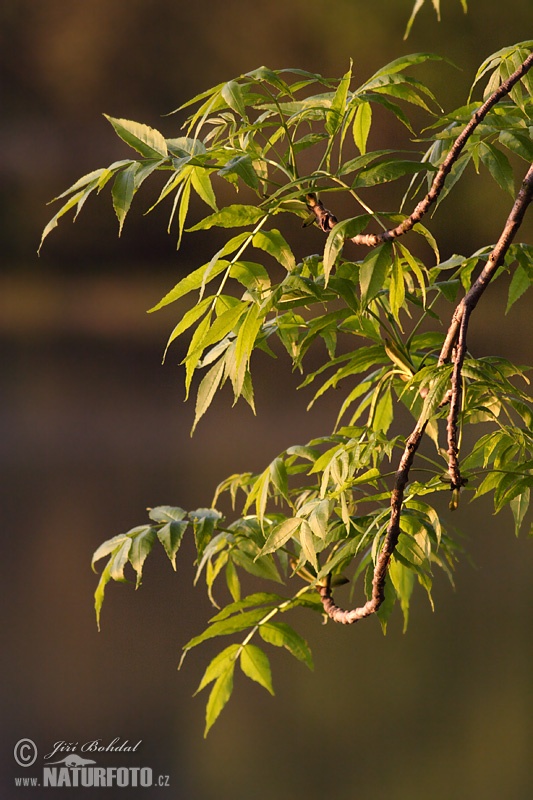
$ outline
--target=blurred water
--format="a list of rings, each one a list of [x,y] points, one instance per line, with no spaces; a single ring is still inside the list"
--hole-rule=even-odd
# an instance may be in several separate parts
[[[330,790],[335,798],[513,798],[531,797],[532,626],[531,543],[514,539],[509,512],[492,518],[488,502],[482,512],[462,506],[456,518],[476,566],[464,561],[458,569],[456,593],[438,577],[434,615],[420,592],[414,605],[410,630],[403,637],[398,615],[385,639],[374,619],[346,630],[301,615],[301,625],[313,648],[317,665],[313,675],[282,653],[272,654],[276,699],[237,677],[235,696],[206,742],[202,740],[204,698],[191,697],[213,646],[191,654],[180,673],[175,672],[182,644],[202,629],[211,612],[200,588],[192,588],[191,548],[184,544],[176,575],[161,554],[149,556],[143,588],[113,585],[107,591],[101,634],[96,631],[91,600],[97,578],[88,569],[91,552],[102,540],[144,520],[145,506],[168,502],[192,508],[209,503],[215,483],[233,471],[259,468],[290,443],[301,442],[331,429],[337,399],[333,396],[311,415],[304,412],[306,400],[290,390],[298,384],[285,359],[259,361],[257,379],[258,419],[245,407],[229,410],[230,398],[221,396],[191,441],[192,406],[184,405],[178,351],[163,368],[158,362],[169,319],[150,323],[150,335],[129,337],[106,329],[106,313],[93,327],[71,323],[67,337],[61,314],[49,314],[47,327],[23,333],[4,324],[0,450],[2,469],[3,565],[5,652],[2,711],[6,797],[13,797],[11,748],[20,737],[33,738],[43,753],[55,741],[142,739],[142,762],[171,777],[173,796],[196,800],[225,797],[256,798],[319,798]],[[146,305],[142,286],[122,311],[126,327]],[[512,323],[525,331],[530,323],[526,310],[519,308]],[[500,355],[516,346],[498,331]],[[480,348],[485,324],[481,320],[471,346]],[[70,791],[46,789],[46,797],[67,797]],[[114,767],[122,763],[108,754],[98,761]],[[161,796],[154,788],[143,796]]]

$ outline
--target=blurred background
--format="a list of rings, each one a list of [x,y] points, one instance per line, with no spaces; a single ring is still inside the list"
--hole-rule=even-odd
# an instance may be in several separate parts
[[[260,5],[237,0],[197,4],[165,0],[5,1],[0,8],[1,115],[0,120],[0,345],[2,353],[0,428],[4,656],[0,719],[3,798],[17,798],[27,790],[14,788],[14,776],[33,774],[55,742],[143,741],[136,756],[101,755],[99,766],[148,766],[171,779],[167,795],[185,800],[331,798],[522,800],[533,797],[532,543],[515,537],[510,511],[492,517],[490,503],[462,506],[453,519],[468,554],[457,570],[455,592],[437,575],[434,614],[420,591],[414,598],[409,632],[402,636],[399,611],[384,638],[376,619],[347,630],[303,615],[299,623],[315,654],[314,674],[283,653],[272,653],[276,699],[238,675],[234,696],[207,740],[202,740],[205,696],[191,697],[214,649],[207,645],[191,653],[180,673],[176,671],[182,645],[203,628],[211,612],[201,587],[192,588],[191,550],[184,544],[175,574],[161,552],[150,555],[141,591],[113,584],[107,591],[100,634],[95,627],[92,596],[97,581],[88,564],[99,542],[144,521],[146,507],[169,502],[190,509],[209,504],[216,484],[232,472],[260,469],[286,446],[332,430],[338,398],[326,398],[309,413],[286,359],[256,361],[257,418],[223,392],[190,440],[194,406],[184,404],[179,345],[161,367],[162,348],[180,310],[173,306],[152,316],[144,313],[185,273],[199,265],[194,236],[176,254],[175,237],[166,235],[167,205],[144,217],[158,188],[142,187],[120,241],[107,187],[98,202],[92,197],[74,227],[66,217],[36,257],[41,230],[55,211],[45,204],[86,172],[129,155],[101,113],[146,122],[169,136],[179,136],[180,116],[162,117],[197,92],[263,64],[275,68],[294,66],[339,77],[352,57],[358,84],[385,63],[408,52],[433,51],[452,59],[462,70],[434,63],[413,74],[427,81],[448,110],[464,103],[476,68],[489,53],[526,38],[531,22],[531,0],[474,0],[466,17],[458,0],[444,0],[440,25],[427,2],[407,42],[401,40],[413,0],[341,0],[328,4],[275,0]],[[512,200],[480,175],[465,184],[429,226],[443,240],[443,259],[454,252],[468,254],[497,237]],[[474,354],[493,353],[530,363],[532,326],[527,299],[518,302],[507,319],[501,288],[492,287],[476,314],[469,343]],[[20,738],[34,739],[40,751],[36,766],[25,771],[13,763],[13,747]],[[101,797],[99,790],[32,789],[32,797]],[[307,229],[299,255],[321,250],[321,232]],[[398,145],[400,131],[392,126],[373,133],[382,147]],[[519,239],[532,242],[533,221],[531,209]],[[143,797],[162,797],[164,789],[143,789]]]

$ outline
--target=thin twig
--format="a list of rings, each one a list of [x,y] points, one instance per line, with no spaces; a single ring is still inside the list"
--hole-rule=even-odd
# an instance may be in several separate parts
[[[531,53],[516,71],[493,92],[484,104],[475,111],[469,122],[455,141],[435,176],[429,191],[423,199],[418,203],[413,212],[396,227],[378,234],[359,234],[349,239],[352,243],[369,247],[375,247],[387,241],[393,240],[411,230],[423,217],[438,198],[444,186],[445,180],[461,153],[469,137],[491,109],[499,102],[528,71],[533,65],[533,53]],[[333,228],[338,219],[330,212],[314,194],[309,194],[306,198],[309,210],[315,213],[317,225],[326,232]]]
[[[453,488],[456,492],[464,483],[459,470],[457,444],[457,418],[461,402],[462,366],[466,349],[466,337],[470,316],[499,266],[503,263],[506,253],[523,219],[526,209],[533,198],[533,163],[527,173],[504,228],[482,272],[455,310],[439,359],[440,365],[449,361],[452,349],[456,348],[450,400],[450,413],[448,419],[448,435],[450,463],[449,468]],[[361,607],[346,611],[335,605],[329,584],[317,586],[324,610],[336,623],[351,624],[376,612],[383,602],[388,565],[396,547],[400,533],[400,521],[405,487],[408,481],[410,469],[424,433],[428,420],[420,417],[407,441],[395,478],[391,496],[391,515],[383,545],[378,555],[374,569],[371,598]]]
[[[458,439],[458,416],[462,406],[462,370],[466,349],[466,335],[468,324],[469,314],[465,313],[462,318],[457,345],[454,354],[454,365],[451,380],[451,388],[449,396],[450,407],[447,419],[448,469],[452,490],[458,490],[464,486],[465,482],[460,473],[458,457],[459,452]]]

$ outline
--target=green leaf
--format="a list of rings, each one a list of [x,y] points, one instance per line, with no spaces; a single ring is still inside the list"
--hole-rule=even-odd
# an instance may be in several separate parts
[[[399,310],[403,307],[405,300],[405,288],[402,265],[400,260],[397,256],[393,258],[389,292],[389,300],[391,311],[395,319],[399,324]]]
[[[404,160],[389,160],[363,169],[358,173],[352,185],[353,189],[372,186],[392,181],[409,174],[414,174],[424,171],[433,171],[437,168],[427,162],[419,162]]]
[[[518,536],[526,513],[529,507],[530,499],[530,488],[528,487],[522,491],[522,493],[512,499],[510,503],[511,510],[513,514],[515,525],[515,534]]]
[[[507,314],[514,303],[530,288],[532,281],[529,273],[520,265],[518,265],[515,270],[509,286],[508,295],[508,299],[505,313]]]
[[[332,137],[337,133],[341,126],[346,109],[346,105],[348,93],[352,75],[352,67],[350,62],[350,68],[342,78],[332,99],[330,109],[326,116],[325,129]]]
[[[365,258],[361,265],[359,275],[359,280],[361,292],[361,301],[364,307],[374,298],[383,287],[392,259],[392,253],[391,244],[387,242],[371,251]]]
[[[167,341],[162,361],[165,362],[166,356],[169,348],[173,341],[192,326],[201,316],[205,314],[212,301],[212,297],[206,297],[187,311],[172,331]]]
[[[282,522],[275,526],[269,535],[260,553],[262,555],[274,552],[283,546],[299,529],[303,521],[301,517],[287,518]]]
[[[408,625],[410,600],[414,586],[415,576],[414,572],[399,561],[393,555],[389,565],[389,575],[400,602],[404,620],[403,632],[406,632]]]
[[[40,253],[44,241],[51,231],[57,227],[59,219],[72,208],[77,205],[79,211],[88,194],[96,187],[93,186],[88,189],[79,191],[65,203],[47,224],[43,230],[39,247],[37,252]]]
[[[94,566],[97,561],[109,554],[115,551],[118,551],[119,547],[127,540],[130,539],[132,534],[135,534],[146,530],[148,526],[144,525],[135,527],[125,534],[120,534],[102,543],[93,554],[91,564],[94,571]]]
[[[259,306],[253,303],[249,308],[238,332],[235,349],[235,356],[237,376],[237,380],[234,384],[235,395],[238,396],[241,392],[250,358],[252,352],[256,341],[257,336],[261,328],[263,320]]]
[[[144,563],[154,544],[156,537],[156,532],[151,526],[147,530],[139,534],[132,539],[132,543],[129,555],[129,559],[136,573],[136,589],[141,585],[142,573]]]
[[[271,695],[274,695],[270,664],[268,657],[259,647],[251,644],[246,644],[242,649],[240,655],[240,666],[244,674],[250,679],[255,681],[265,688]]]
[[[194,361],[199,353],[222,339],[230,332],[234,331],[238,321],[249,308],[249,304],[245,302],[237,302],[219,315],[213,323],[194,344],[194,347],[189,350],[184,361]]]
[[[105,114],[104,115],[111,124],[119,137],[144,157],[149,158],[168,157],[168,151],[165,139],[160,132],[144,124],[135,122],[129,120],[113,118]]]
[[[209,620],[211,623],[225,619],[235,613],[249,607],[262,605],[265,606],[275,606],[280,604],[286,602],[287,598],[273,593],[260,592],[249,595],[242,599],[229,604]]]
[[[163,505],[148,509],[150,519],[156,522],[162,522],[181,521],[186,517],[187,512],[179,507],[176,507],[167,505]]]
[[[101,609],[103,604],[106,584],[111,580],[110,568],[111,570],[111,558],[102,573],[94,595],[96,620],[98,629],[100,632],[100,627]]]
[[[194,511],[189,512],[189,519],[192,521],[195,541],[199,558],[200,560],[206,547],[213,535],[216,523],[222,519],[222,514],[215,509],[211,508],[199,508]]]
[[[347,238],[351,238],[362,232],[372,217],[369,213],[352,218],[347,219],[335,225],[328,235],[325,246],[323,263],[326,282],[335,263],[338,254],[342,251],[344,243]]]
[[[530,134],[525,131],[516,131],[502,130],[498,137],[501,144],[502,144],[510,150],[529,162],[533,160],[533,143]]]
[[[136,190],[135,181],[135,176],[138,169],[138,163],[134,163],[127,167],[116,175],[113,185],[112,192],[113,205],[119,224],[119,237],[121,234],[125,218],[130,208],[133,197]]]
[[[222,672],[216,680],[210,694],[206,709],[206,722],[204,734],[205,739],[210,729],[216,720],[232,694],[233,686],[233,678],[235,662],[233,661],[224,672]]]
[[[176,570],[176,554],[181,544],[182,539],[188,525],[187,521],[170,521],[157,531],[157,537],[162,545],[171,563],[174,570]]]
[[[311,652],[306,641],[288,625],[282,622],[270,622],[270,621],[259,626],[259,632],[264,641],[275,646],[284,647],[295,657],[307,665],[313,671],[313,661]]]
[[[370,103],[366,101],[362,101],[357,107],[354,119],[353,128],[353,136],[355,144],[362,155],[366,155],[366,145],[372,121],[372,108]]]
[[[237,156],[229,160],[216,174],[234,183],[234,176],[242,179],[244,183],[256,191],[259,186],[259,178],[253,166],[252,158],[247,154],[245,155]]]
[[[425,62],[429,60],[434,61],[448,60],[432,53],[420,52],[399,57],[378,70],[362,88],[366,88],[367,85],[372,83],[377,78],[387,75],[394,74],[412,66]]]
[[[207,667],[200,683],[195,693],[195,696],[208,685],[217,679],[223,673],[227,670],[236,659],[238,653],[241,647],[239,644],[231,644],[214,657]]]
[[[278,583],[283,583],[273,559],[270,555],[260,557],[256,556],[253,558],[240,550],[234,549],[232,552],[233,561],[239,566],[246,570],[249,574],[260,578],[274,581]]]
[[[508,192],[514,199],[515,193],[514,180],[513,171],[509,161],[503,152],[488,142],[482,142],[479,146],[479,153],[481,160],[501,188]]]
[[[228,588],[232,597],[235,602],[239,601],[241,596],[241,588],[237,570],[233,561],[230,559],[227,563],[225,572],[226,582]]]
[[[246,119],[246,111],[242,91],[240,86],[236,81],[232,80],[224,85],[221,90],[221,95],[229,107],[237,113],[241,118]]]
[[[184,651],[188,651],[207,640],[218,636],[231,634],[240,632],[248,628],[254,627],[269,611],[261,608],[243,612],[224,620],[213,623],[201,634],[191,639],[184,647]]]
[[[382,628],[383,634],[386,634],[388,622],[394,606],[397,596],[389,574],[387,573],[385,581],[384,592],[384,600],[376,612]],[[368,585],[371,587],[372,574],[372,570],[368,569],[366,574],[367,576]],[[370,589],[368,596],[371,596],[371,588]]]
[[[372,421],[372,429],[375,431],[381,431],[386,434],[392,422],[394,417],[392,401],[392,394],[390,390],[385,390],[376,405]]]
[[[218,211],[216,200],[208,170],[202,167],[195,167],[191,173],[191,183],[193,188],[200,198],[216,212]]]
[[[227,206],[219,211],[206,217],[200,222],[188,230],[191,231],[205,230],[215,226],[224,228],[243,227],[254,224],[266,216],[264,211],[255,206],[239,204],[235,204]]]
[[[207,410],[211,403],[215,393],[219,386],[224,373],[225,365],[224,359],[221,357],[203,378],[199,386],[197,395],[194,422],[192,427],[191,434],[193,433],[199,420]]]
[[[125,581],[124,572],[124,568],[128,561],[129,553],[132,546],[132,538],[128,537],[111,557],[109,565],[109,573],[111,578],[116,581],[119,582]]]
[[[307,521],[303,519],[300,529],[300,541],[303,555],[306,561],[310,563],[314,568],[317,573],[319,568],[318,566],[317,557],[315,546],[313,539],[313,533],[311,528]]]
[[[288,272],[292,271],[296,265],[295,257],[288,243],[278,230],[274,229],[270,231],[259,231],[253,236],[252,245],[256,248],[261,249],[273,256]]]

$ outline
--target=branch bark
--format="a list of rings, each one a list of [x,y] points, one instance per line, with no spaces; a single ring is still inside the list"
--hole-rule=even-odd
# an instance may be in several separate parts
[[[533,163],[529,168],[501,234],[479,276],[454,311],[438,361],[439,365],[449,362],[453,355],[454,366],[449,394],[450,406],[447,423],[449,470],[452,490],[458,492],[465,482],[460,473],[457,436],[458,420],[462,399],[462,369],[465,355],[468,324],[473,311],[504,258],[522,222],[526,210],[533,198]],[[391,514],[385,537],[375,563],[371,597],[363,606],[345,611],[334,602],[329,584],[316,586],[325,612],[333,621],[344,624],[351,624],[377,612],[384,599],[385,583],[388,567],[400,534],[400,522],[405,488],[408,482],[410,470],[428,421],[420,417],[407,441],[395,477],[391,497]],[[355,243],[375,246],[385,241],[396,238],[409,230],[418,222],[438,196],[444,184],[445,179],[471,133],[488,112],[512,87],[533,64],[533,53],[520,67],[478,110],[455,142],[438,172],[428,193],[411,215],[396,228],[378,235],[359,235],[350,240]],[[338,221],[313,194],[308,199],[309,207],[316,215],[319,226],[326,232]]]
[[[452,348],[456,347],[448,423],[449,451],[449,469],[453,489],[458,491],[464,483],[459,470],[456,431],[461,398],[462,367],[466,350],[466,337],[470,316],[497,269],[503,262],[506,253],[523,219],[526,210],[533,198],[533,163],[527,173],[504,228],[482,272],[454,311],[446,339],[441,351],[439,363],[446,363],[449,359]],[[408,481],[410,469],[424,433],[427,422],[420,418],[408,439],[396,473],[391,496],[391,515],[385,538],[376,561],[372,584],[372,597],[362,606],[348,611],[341,608],[334,603],[329,584],[317,587],[325,611],[336,623],[351,624],[376,612],[384,600],[385,580],[390,559],[396,547],[400,533],[400,521],[405,487]]]
[[[474,113],[469,122],[455,141],[435,176],[429,191],[423,199],[417,205],[412,213],[396,227],[378,234],[359,234],[349,239],[353,244],[371,247],[375,247],[385,242],[394,240],[412,229],[424,216],[439,196],[444,186],[446,178],[455,163],[458,159],[466,143],[475,129],[483,120],[489,111],[498,103],[529,70],[533,65],[533,52],[520,66]],[[313,193],[309,193],[306,198],[309,210],[315,214],[317,224],[323,231],[328,232],[334,227],[338,220]]]

